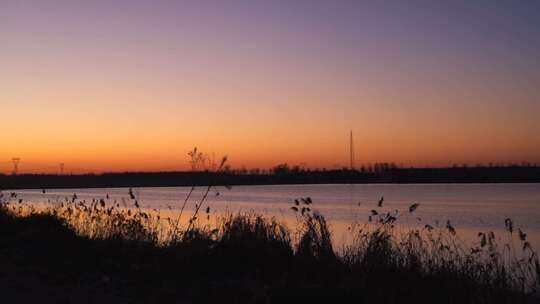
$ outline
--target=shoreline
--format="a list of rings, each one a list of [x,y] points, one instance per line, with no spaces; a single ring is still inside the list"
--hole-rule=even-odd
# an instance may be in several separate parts
[[[77,189],[110,188],[168,187],[217,186],[262,186],[285,185],[322,185],[351,184],[536,184],[540,183],[540,170],[538,174],[533,174],[521,177],[511,176],[504,177],[496,176],[435,177],[431,176],[419,177],[393,176],[363,176],[359,175],[345,176],[289,175],[285,176],[267,175],[241,175],[203,172],[197,173],[176,172],[166,173],[115,173],[76,175],[0,175],[0,190],[47,189]]]
[[[434,181],[430,182],[426,181],[410,182],[411,181],[403,182],[394,181],[392,182],[336,182],[304,183],[300,182],[296,183],[238,183],[216,184],[212,186],[252,186],[284,186],[307,185],[442,185],[446,184],[451,185],[471,185],[494,184],[540,184],[540,181],[465,181],[461,182],[457,181]],[[36,186],[31,186],[27,187],[23,186],[18,186],[6,188],[0,186],[0,191],[25,190],[39,190],[44,189],[48,190],[61,189],[102,189],[125,188],[164,188],[187,187],[200,187],[209,186],[202,183],[198,184],[189,183],[157,184],[153,184],[126,185],[78,185],[74,186],[70,185],[56,185],[52,187],[48,185]]]
[[[83,205],[75,201],[65,206],[26,215],[18,213],[16,207],[8,203],[0,205],[0,228],[4,249],[0,254],[3,272],[0,281],[9,287],[8,299],[35,302],[37,293],[42,303],[137,303],[160,302],[201,303],[221,301],[251,303],[255,298],[267,303],[279,303],[291,297],[306,300],[305,294],[320,300],[318,291],[324,290],[325,302],[351,300],[394,304],[398,298],[405,302],[431,303],[450,298],[460,302],[511,303],[534,303],[539,297],[534,291],[538,274],[528,267],[538,264],[536,254],[529,263],[515,255],[507,256],[493,249],[470,247],[478,252],[459,251],[463,244],[455,235],[454,228],[443,227],[406,232],[407,238],[399,238],[393,235],[395,219],[381,215],[373,230],[355,230],[350,232],[358,237],[359,242],[342,253],[338,251],[324,217],[309,212],[301,214],[297,226],[290,229],[281,222],[257,214],[232,216],[214,226],[182,225],[173,231],[169,242],[161,243],[156,237],[159,227],[153,224],[160,219],[139,209],[131,213],[103,204]],[[527,287],[523,286],[514,276],[527,269]],[[21,297],[17,286],[23,286],[33,294]],[[485,258],[489,254],[496,254],[502,265]],[[499,240],[487,235],[490,244]],[[443,234],[443,238],[436,239],[429,237]],[[418,242],[419,238],[432,241]],[[70,290],[67,294],[59,290]]]

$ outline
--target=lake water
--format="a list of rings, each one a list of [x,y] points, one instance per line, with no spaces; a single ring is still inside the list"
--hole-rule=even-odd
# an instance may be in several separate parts
[[[405,214],[398,221],[405,225],[444,225],[448,219],[457,229],[474,233],[481,231],[500,231],[504,229],[504,221],[507,217],[512,219],[516,228],[520,228],[527,233],[535,248],[540,248],[540,184],[362,184],[352,185],[341,184],[337,185],[283,185],[261,186],[235,186],[231,189],[216,187],[210,194],[205,204],[211,207],[212,213],[235,212],[252,212],[284,219],[294,218],[294,213],[290,208],[296,198],[309,197],[313,200],[312,208],[325,216],[335,230],[339,230],[336,242],[345,242],[344,227],[353,222],[366,222],[372,208],[384,212],[397,210]],[[62,201],[76,193],[79,200],[109,197],[109,201],[132,203],[129,199],[128,188],[112,188],[110,189],[73,189],[49,190],[44,194],[39,190],[20,190],[16,191],[25,202],[42,203]],[[142,207],[153,209],[180,209],[190,187],[167,187],[165,188],[134,188],[133,191]],[[200,187],[194,191],[187,207],[192,210],[196,201],[199,202],[206,188]],[[416,212],[411,215],[407,210],[412,203],[420,204]],[[383,208],[377,208],[377,203],[384,196]]]

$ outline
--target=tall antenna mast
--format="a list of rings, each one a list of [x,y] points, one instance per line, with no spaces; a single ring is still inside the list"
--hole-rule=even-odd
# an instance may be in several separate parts
[[[353,170],[354,170],[354,150],[353,133],[351,129],[350,134],[350,169]]]
[[[18,166],[20,162],[20,158],[16,157],[14,157],[13,159],[12,157],[13,169],[12,174],[15,175],[18,173]]]

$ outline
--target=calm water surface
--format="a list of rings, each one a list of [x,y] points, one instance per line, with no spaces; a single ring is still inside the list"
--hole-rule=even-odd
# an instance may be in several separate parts
[[[301,197],[311,197],[313,201],[313,209],[318,210],[337,228],[357,221],[366,222],[371,209],[376,209],[378,200],[384,195],[383,212],[396,210],[407,212],[409,206],[414,203],[419,203],[421,207],[412,215],[405,214],[399,221],[406,225],[444,224],[448,220],[459,229],[474,231],[500,230],[504,228],[504,218],[510,218],[537,242],[533,246],[538,248],[540,237],[540,184],[389,184],[351,185],[342,184],[338,185],[283,185],[261,186],[236,186],[229,190],[218,186],[209,196],[207,203],[215,213],[228,212],[253,212],[283,218],[295,216],[290,208],[294,200]],[[36,203],[59,202],[76,193],[79,199],[103,198],[108,194],[111,201],[131,203],[128,197],[128,188],[112,188],[110,189],[73,189],[49,190],[44,194],[39,190],[22,190],[16,191],[24,201]],[[169,187],[165,188],[135,188],[134,191],[141,206],[153,209],[179,209],[190,188],[186,187]],[[188,205],[191,210],[195,202],[200,200],[206,188],[201,187],[196,189]]]

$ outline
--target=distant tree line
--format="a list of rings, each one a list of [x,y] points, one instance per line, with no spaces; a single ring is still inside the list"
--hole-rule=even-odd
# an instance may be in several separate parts
[[[502,166],[498,165],[456,166],[441,168],[407,168],[391,163],[376,163],[371,165],[361,166],[357,169],[344,168],[336,169],[312,169],[297,165],[291,166],[283,162],[268,170],[260,169],[233,169],[226,165],[220,166],[220,170],[213,171],[208,168],[195,168],[191,171],[179,172],[135,172],[69,175],[51,174],[24,174],[10,175],[0,174],[0,189],[49,188],[121,187],[182,186],[207,185],[248,185],[346,183],[453,183],[540,182],[540,168],[535,164],[515,164]]]
[[[470,169],[470,168],[479,170],[488,169],[511,169],[534,168],[539,168],[538,164],[527,162],[501,164],[503,163],[493,163],[491,162],[486,164],[478,163],[474,165],[464,164],[454,164],[449,167],[407,167],[407,168],[394,162],[378,162],[363,165],[353,169],[345,167],[329,169],[325,168],[310,168],[299,165],[290,165],[287,163],[281,163],[268,169],[252,168],[248,169],[244,167],[233,169],[229,166],[226,166],[224,171],[232,174],[243,175],[279,175],[304,174],[326,172],[353,172],[365,174],[381,174],[403,170],[441,169],[442,170]],[[200,170],[203,171],[212,171],[210,170]]]

